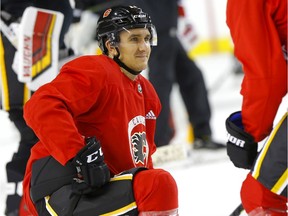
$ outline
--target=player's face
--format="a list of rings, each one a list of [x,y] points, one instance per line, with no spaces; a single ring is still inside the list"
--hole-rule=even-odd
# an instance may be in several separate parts
[[[136,29],[130,29],[126,31],[125,30],[120,33],[120,42],[118,46],[120,53],[119,59],[130,68],[136,71],[141,71],[147,68],[148,62],[150,55],[151,51],[150,40],[151,36],[149,31],[148,30],[148,29],[143,28],[140,28]]]

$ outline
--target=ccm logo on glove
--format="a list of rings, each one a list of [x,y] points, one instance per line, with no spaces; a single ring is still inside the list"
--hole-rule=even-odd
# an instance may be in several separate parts
[[[96,161],[98,159],[99,155],[100,157],[103,156],[102,148],[100,146],[100,149],[91,154],[87,156],[87,163],[90,163]]]
[[[86,145],[77,153],[72,161],[72,165],[76,168],[77,173],[77,177],[73,178],[72,190],[77,194],[88,194],[96,190],[100,187],[109,182],[110,178],[110,172],[108,167],[104,160],[104,155],[101,148],[100,141],[95,138],[97,137],[90,137],[85,139]]]

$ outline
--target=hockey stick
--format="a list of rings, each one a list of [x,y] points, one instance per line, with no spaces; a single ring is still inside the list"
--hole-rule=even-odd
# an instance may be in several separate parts
[[[229,216],[240,216],[240,215],[244,209],[242,203],[240,203],[237,207]]]

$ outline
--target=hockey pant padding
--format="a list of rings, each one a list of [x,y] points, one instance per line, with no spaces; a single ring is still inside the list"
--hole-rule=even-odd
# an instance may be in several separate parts
[[[144,169],[142,168],[134,168],[124,172],[112,178],[109,183],[99,188],[95,189],[93,193],[82,195],[74,194],[72,190],[71,184],[62,187],[56,191],[50,196],[46,196],[44,202],[44,198],[36,203],[36,208],[40,216],[41,215],[57,215],[61,216],[68,215],[81,216],[83,215],[87,216],[104,215],[125,215],[134,216],[138,215],[137,205],[136,204],[133,193],[133,175],[138,172]]]
[[[253,178],[251,174],[249,173],[246,178],[242,185],[241,192],[241,198],[243,206],[246,212],[249,213],[259,207],[261,207],[265,210],[266,209],[274,209],[286,212],[287,208],[286,206],[287,198],[283,196],[276,194],[272,192],[261,184],[260,182]],[[286,213],[278,213],[276,212],[270,215],[277,216],[283,216],[288,214]]]
[[[134,178],[133,184],[134,194],[138,209],[139,212],[160,211],[167,211],[171,210],[178,209],[178,190],[177,185],[174,179],[169,172],[162,169],[148,169],[150,170],[145,170],[138,173]]]
[[[63,166],[51,156],[46,157],[38,160],[33,163],[32,168],[31,185],[30,192],[31,200],[35,203],[40,200],[56,191],[65,185],[71,184],[72,180],[76,175],[76,169],[69,164]]]

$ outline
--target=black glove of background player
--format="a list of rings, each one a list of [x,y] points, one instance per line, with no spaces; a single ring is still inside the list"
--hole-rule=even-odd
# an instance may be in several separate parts
[[[91,137],[85,139],[86,144],[77,154],[72,161],[72,165],[76,166],[77,174],[77,178],[74,178],[74,181],[72,185],[72,189],[74,193],[81,194],[86,194],[92,192],[98,188],[109,182],[110,178],[110,172],[107,165],[104,161],[104,156],[101,148],[100,143],[95,137]]]
[[[252,136],[244,131],[244,128],[242,122],[242,116],[240,111],[233,113],[227,118],[226,123],[226,129],[228,133],[227,149],[227,153],[230,159],[236,167],[240,168],[249,169],[251,168],[256,158],[257,154],[257,144]]]

